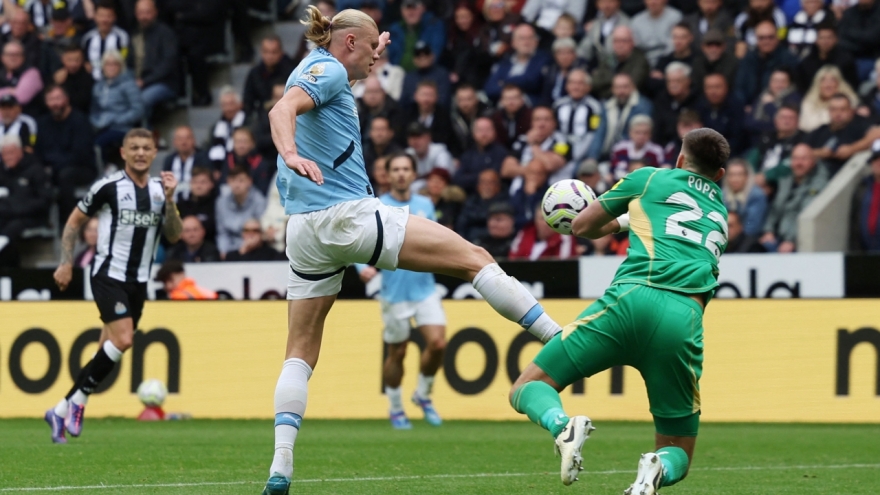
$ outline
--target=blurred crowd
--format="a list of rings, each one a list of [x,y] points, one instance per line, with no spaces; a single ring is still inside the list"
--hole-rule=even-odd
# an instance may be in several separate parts
[[[729,212],[729,252],[797,252],[797,217],[855,153],[872,149],[871,174],[860,183],[853,197],[850,250],[880,250],[880,129],[880,2],[873,0],[575,0],[319,0],[314,4],[328,17],[345,8],[361,9],[392,35],[392,43],[366,80],[354,85],[367,170],[378,195],[390,190],[384,162],[390,154],[405,150],[416,158],[419,178],[412,188],[434,201],[440,222],[499,257],[530,259],[625,253],[628,244],[625,234],[589,242],[554,233],[540,218],[540,201],[548,185],[562,178],[579,178],[600,194],[635,168],[673,166],[684,134],[693,128],[710,127],[727,136],[733,152],[722,187]],[[50,187],[55,186],[62,213],[73,208],[77,188],[90,183],[99,171],[93,164],[110,154],[128,127],[150,123],[156,109],[181,95],[181,73],[191,72],[193,104],[210,101],[202,65],[222,35],[211,36],[231,16],[235,40],[247,40],[247,30],[236,22],[236,12],[255,2],[240,0],[125,0],[122,7],[97,0],[23,0],[21,7],[5,0],[0,88],[0,149],[4,166],[0,174],[0,235],[44,216]],[[283,259],[285,220],[274,185],[276,155],[269,128],[268,111],[283,94],[286,77],[311,48],[309,43],[268,36],[253,50],[246,41],[236,44],[237,58],[257,58],[242,88],[226,87],[220,93],[220,115],[209,136],[195,136],[187,125],[175,129],[164,169],[174,171],[181,183],[178,195],[185,228],[181,245],[165,247],[164,257],[186,261]],[[296,11],[298,1],[279,0],[279,11]],[[29,188],[18,187],[26,175]]]

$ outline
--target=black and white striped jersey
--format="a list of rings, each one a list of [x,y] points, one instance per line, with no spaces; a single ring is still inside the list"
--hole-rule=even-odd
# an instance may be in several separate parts
[[[97,250],[91,270],[92,275],[103,275],[124,282],[145,282],[149,280],[151,265],[158,245],[165,212],[165,194],[160,178],[151,178],[145,188],[138,187],[124,171],[119,171],[95,183],[78,205],[79,209],[89,216],[97,216],[99,223]]]
[[[129,33],[114,25],[111,30],[105,38],[102,38],[96,27],[89,31],[83,36],[81,43],[87,59],[91,64],[93,78],[97,81],[103,79],[101,60],[104,54],[107,50],[116,49],[121,55],[124,63],[126,59],[130,43]]]
[[[22,113],[17,119],[7,125],[0,121],[0,136],[5,136],[9,134],[20,136],[22,146],[27,147],[34,147],[37,137],[37,125],[35,119],[30,116]]]
[[[558,131],[565,135],[568,141],[573,146],[572,158],[577,164],[585,158],[600,127],[602,122],[604,108],[600,102],[591,96],[587,96],[577,101],[566,95],[554,104],[554,109],[558,123]]]

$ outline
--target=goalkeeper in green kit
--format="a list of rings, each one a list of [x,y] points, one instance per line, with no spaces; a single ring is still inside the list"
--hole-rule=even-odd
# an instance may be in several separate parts
[[[605,294],[549,341],[512,387],[509,399],[514,409],[553,434],[558,454],[562,455],[561,478],[566,486],[576,480],[582,463],[581,448],[594,427],[586,416],[569,417],[562,408],[559,391],[576,381],[615,366],[628,365],[637,369],[645,381],[656,432],[656,451],[641,455],[636,481],[624,491],[624,495],[650,495],[683,479],[687,474],[699,426],[700,402],[699,381],[702,370],[703,348],[702,314],[718,285],[718,261],[727,244],[727,212],[716,182],[722,178],[730,150],[727,140],[714,130],[703,128],[686,133],[675,169],[644,168],[634,171],[578,214],[572,225],[573,234],[594,239],[612,233],[629,230],[630,249]]]

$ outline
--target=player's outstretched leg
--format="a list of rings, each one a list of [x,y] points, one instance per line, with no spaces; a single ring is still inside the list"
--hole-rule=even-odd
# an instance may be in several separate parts
[[[412,402],[422,409],[426,422],[433,426],[440,426],[442,421],[433,404],[431,394],[435,376],[442,363],[446,345],[445,334],[445,326],[437,325],[424,325],[419,328],[426,341],[425,348],[420,358],[420,370],[417,380],[417,387],[412,397]]]
[[[644,454],[640,457],[638,466],[637,477],[634,483],[624,491],[624,495],[655,495],[661,487],[674,485],[686,477],[695,443],[695,437],[679,437],[657,434],[657,451]]]

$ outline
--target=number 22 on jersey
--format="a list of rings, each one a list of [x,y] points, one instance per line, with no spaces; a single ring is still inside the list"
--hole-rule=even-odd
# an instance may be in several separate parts
[[[675,192],[664,203],[682,205],[688,209],[671,215],[667,218],[665,231],[667,235],[677,236],[702,245],[710,251],[718,260],[722,254],[718,244],[726,244],[728,239],[728,226],[723,216],[718,211],[711,211],[705,215],[695,199],[685,192]],[[720,230],[710,230],[703,239],[703,234],[684,225],[685,222],[693,222],[701,219],[705,216],[717,225]]]

